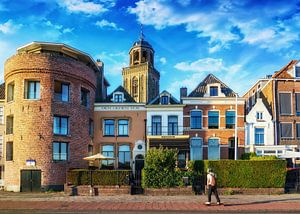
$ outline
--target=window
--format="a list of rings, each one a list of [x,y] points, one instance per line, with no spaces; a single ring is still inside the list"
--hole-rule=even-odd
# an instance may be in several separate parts
[[[256,112],[256,119],[258,120],[262,120],[263,118],[263,112]]]
[[[296,134],[297,140],[300,140],[300,123],[296,123]]]
[[[168,134],[171,135],[177,135],[178,133],[178,116],[168,116]]]
[[[179,150],[178,155],[178,167],[181,168],[185,168],[186,164],[186,151]]]
[[[255,145],[264,145],[264,128],[255,128]]]
[[[208,160],[219,160],[220,158],[220,150],[219,139],[209,139],[208,142]]]
[[[114,133],[115,128],[114,127],[114,120],[110,119],[106,119],[105,121],[104,119],[104,136],[112,136],[116,135]]]
[[[137,77],[133,77],[132,82],[132,91],[133,97],[137,97],[138,95],[138,81]]]
[[[300,77],[300,66],[295,66],[295,75],[296,77]]]
[[[293,138],[292,129],[292,123],[280,123],[280,133],[281,139],[291,139]]]
[[[0,106],[0,124],[4,124],[4,107],[2,106]]]
[[[102,147],[102,154],[107,157],[114,157],[114,146],[112,145],[105,145],[103,146]],[[102,168],[108,168],[113,169],[114,167],[114,160],[102,160]]]
[[[68,159],[69,148],[68,147],[68,143],[64,142],[53,142],[53,160],[56,161],[67,161]]]
[[[203,158],[203,140],[200,138],[191,138],[190,147],[190,159],[193,160],[202,160]]]
[[[152,116],[152,135],[161,135],[162,130],[161,123],[161,116]]]
[[[218,129],[219,127],[219,112],[217,111],[209,111],[208,114],[208,128],[211,129]]]
[[[122,145],[120,146],[119,147],[119,165],[118,163],[119,168],[124,169],[130,169],[130,161],[131,157],[130,146],[128,145]]]
[[[13,142],[7,142],[6,145],[6,161],[12,161],[13,159]]]
[[[7,87],[8,92],[7,93],[7,102],[13,101],[14,99],[14,82],[10,83],[9,83]]]
[[[194,110],[190,112],[190,122],[191,120],[190,125],[191,129],[202,129],[202,111]]]
[[[89,107],[90,103],[89,98],[89,91],[87,89],[81,88],[81,105],[86,106],[84,107]]]
[[[89,134],[92,138],[94,134],[94,124],[93,120],[89,119]]]
[[[112,95],[114,96],[113,102],[118,103],[124,102],[123,101],[123,95],[121,94],[116,94]]]
[[[300,93],[295,93],[296,108],[296,115],[299,116],[300,116]]]
[[[235,111],[226,111],[226,128],[232,129],[235,128]]]
[[[88,145],[88,153],[90,157],[93,153],[93,145]]]
[[[210,96],[218,96],[218,87],[216,86],[210,86]]]
[[[128,133],[128,120],[126,119],[121,119],[123,120],[118,120],[118,136],[126,136],[130,135]]]
[[[68,135],[69,133],[69,119],[68,117],[58,116],[54,116],[53,132],[54,134],[63,135]]]
[[[279,93],[280,107],[280,114],[283,115],[291,115],[292,111],[291,110],[291,93]]]
[[[54,86],[54,99],[58,101],[67,102],[69,101],[69,84],[60,82],[59,81],[55,81]]]
[[[10,116],[7,116],[6,125],[6,134],[13,134],[13,128],[14,118],[11,114]]]
[[[38,81],[26,80],[25,83],[25,99],[40,99],[40,82]]]
[[[169,103],[169,97],[167,96],[161,96],[160,101],[161,104],[164,105],[168,105]]]
[[[3,158],[3,137],[4,136],[0,135],[0,160],[1,158],[2,156]]]

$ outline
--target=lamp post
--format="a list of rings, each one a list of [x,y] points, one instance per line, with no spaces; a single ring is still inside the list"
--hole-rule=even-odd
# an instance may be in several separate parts
[[[237,134],[237,125],[238,125],[237,123],[238,119],[237,121],[238,113],[238,95],[239,94],[235,93],[235,98],[236,96],[235,103],[235,136],[234,140],[235,146],[234,144],[235,150],[234,159],[237,160],[238,158],[238,149]]]

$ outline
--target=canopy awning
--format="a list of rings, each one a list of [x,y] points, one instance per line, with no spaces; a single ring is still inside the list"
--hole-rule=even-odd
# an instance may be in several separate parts
[[[100,160],[113,160],[116,158],[112,157],[109,157],[105,156],[100,153],[97,153],[97,154],[83,158],[85,160],[91,161]]]
[[[285,154],[280,155],[277,157],[282,158],[300,158],[300,152],[290,151],[286,151]]]

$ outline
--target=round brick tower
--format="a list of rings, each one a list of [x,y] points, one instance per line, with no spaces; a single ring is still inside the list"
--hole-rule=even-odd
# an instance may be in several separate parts
[[[5,143],[5,189],[9,191],[35,191],[51,189],[61,189],[66,180],[67,169],[87,167],[88,163],[82,159],[89,154],[88,150],[92,148],[93,108],[95,97],[98,66],[89,55],[66,45],[58,43],[44,43],[34,42],[18,49],[17,54],[6,60],[4,74],[6,90],[5,111],[5,122],[6,126]]]

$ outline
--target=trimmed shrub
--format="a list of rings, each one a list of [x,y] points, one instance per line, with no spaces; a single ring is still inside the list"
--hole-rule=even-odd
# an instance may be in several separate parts
[[[129,177],[132,171],[128,170],[92,170],[92,174],[88,169],[76,169],[68,172],[67,177],[68,184],[79,185],[90,185],[91,183],[91,173],[92,175],[92,184],[95,185],[109,186],[120,185],[129,185]]]
[[[177,152],[176,150],[172,150],[165,148],[160,147],[159,149],[153,148],[149,149],[146,156],[145,162],[145,166],[143,170],[143,179],[142,183],[143,187],[154,188],[170,187],[174,187],[179,185],[178,177],[180,177],[179,172],[175,170],[175,164],[176,160]]]
[[[249,152],[251,153],[244,153],[242,156],[242,160],[275,160],[279,159],[278,157],[271,155],[273,156],[256,156],[258,155],[254,152]]]
[[[190,169],[196,173],[199,171],[199,173],[206,172],[208,168],[212,168],[215,173],[216,173],[217,177],[218,187],[257,188],[280,188],[284,187],[285,183],[286,175],[286,160],[232,160],[210,161],[206,160],[204,161],[191,161],[189,165]]]

